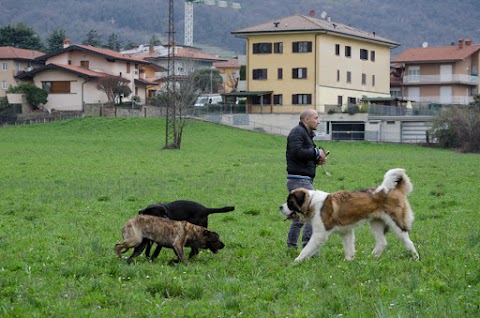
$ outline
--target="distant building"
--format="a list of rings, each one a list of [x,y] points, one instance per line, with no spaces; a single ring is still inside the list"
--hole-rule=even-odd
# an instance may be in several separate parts
[[[244,93],[250,112],[298,112],[305,108],[314,108],[323,113],[329,105],[344,106],[358,103],[364,97],[376,98],[381,97],[390,97],[389,77],[390,79],[390,50],[401,45],[392,40],[333,21],[329,18],[320,19],[310,16],[297,14],[274,20],[232,32],[234,36],[246,39],[246,89]]]
[[[219,62],[226,62],[228,59],[221,58],[204,53],[197,49],[190,47],[175,46],[174,56],[175,58],[175,63],[169,63],[169,54],[172,54],[172,50],[165,46],[146,46],[142,45],[138,48],[120,52],[142,59],[160,67],[161,71],[155,72],[155,80],[159,85],[156,87],[151,87],[150,90],[160,90],[164,89],[168,74],[168,69],[170,66],[170,74],[175,74],[175,81],[180,81],[185,79],[197,70],[204,69],[210,69],[214,68],[213,64]]]
[[[240,78],[240,65],[238,59],[229,59],[228,61],[222,62],[217,62],[213,63],[213,67],[217,69],[222,77],[223,81],[222,90],[223,93],[229,93],[233,91],[237,91],[239,78]]]
[[[10,47],[0,47],[0,97],[6,96],[6,90],[11,86],[17,86],[17,81],[14,77],[24,72],[29,71],[36,67],[43,65],[43,63],[37,61],[36,58],[45,54],[45,53],[37,51]]]
[[[422,104],[468,104],[473,101],[473,96],[479,93],[478,88],[480,84],[478,75],[480,62],[480,45],[473,45],[471,39],[461,39],[449,46],[435,47],[429,47],[425,43],[425,47],[408,49],[391,60],[395,70],[391,84],[392,90],[398,97]]]
[[[49,91],[48,103],[43,107],[48,110],[71,111],[84,111],[84,103],[104,103],[108,101],[106,93],[98,89],[99,80],[111,77],[120,77],[124,79],[134,95],[139,96],[141,104],[145,103],[147,96],[147,86],[156,84],[145,79],[145,68],[149,66],[150,62],[110,50],[86,45],[71,45],[66,39],[63,49],[53,53],[40,56],[36,60],[45,64],[45,65],[23,74],[19,74],[16,78],[22,81],[33,82],[36,86]]]

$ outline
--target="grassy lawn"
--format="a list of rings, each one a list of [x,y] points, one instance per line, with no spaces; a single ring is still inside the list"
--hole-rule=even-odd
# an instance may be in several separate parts
[[[410,237],[417,247],[421,260],[416,262],[391,232],[386,236],[390,244],[378,260],[370,256],[375,241],[367,225],[356,230],[357,258],[351,262],[345,262],[341,239],[334,234],[322,249],[319,256],[294,267],[291,263],[297,254],[287,254],[285,242],[289,223],[284,222],[278,208],[286,199],[285,174],[285,137],[273,136],[191,120],[185,130],[181,150],[161,150],[165,142],[165,127],[163,119],[125,118],[85,118],[41,125],[0,128],[0,317],[424,317],[480,317],[480,245],[479,208],[480,156],[411,145],[323,142],[322,146],[331,152],[326,169],[332,176],[328,177],[319,168],[315,187],[331,193],[340,189],[360,189],[379,184],[388,168],[405,167],[415,187],[410,199],[416,218]],[[153,264],[140,255],[132,266],[115,256],[114,245],[121,240],[121,226],[147,204],[190,199],[211,207],[235,205],[235,212],[210,216],[209,227],[219,233],[226,247],[216,255],[204,250],[187,265],[167,265],[175,253],[165,248]]]

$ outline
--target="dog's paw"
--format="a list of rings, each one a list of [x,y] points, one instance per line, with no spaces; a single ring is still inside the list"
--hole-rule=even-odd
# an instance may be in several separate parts
[[[304,261],[304,258],[301,258],[299,255],[296,259],[295,257],[294,263],[298,264]]]

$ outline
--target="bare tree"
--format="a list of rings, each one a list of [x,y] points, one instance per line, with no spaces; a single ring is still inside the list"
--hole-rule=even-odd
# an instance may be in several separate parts
[[[174,149],[180,149],[183,134],[183,130],[186,124],[187,115],[190,113],[197,98],[198,98],[199,94],[196,88],[196,84],[193,77],[184,77],[180,80],[175,81],[176,89],[172,91],[162,90],[156,96],[152,98],[152,103],[157,106],[164,107],[169,107],[171,111],[174,111],[176,115],[175,119],[173,135],[173,144],[166,145],[165,148]]]
[[[130,88],[125,84],[131,81],[118,76],[110,76],[103,78],[99,79],[98,82],[97,89],[105,92],[107,96],[109,103],[114,104],[118,96],[119,98],[123,94],[128,96],[131,92]]]

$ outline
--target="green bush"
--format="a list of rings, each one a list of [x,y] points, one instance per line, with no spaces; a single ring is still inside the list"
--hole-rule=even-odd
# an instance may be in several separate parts
[[[48,103],[48,92],[38,87],[33,84],[25,84],[25,83],[14,87],[10,87],[7,89],[7,93],[22,93],[26,95],[27,101],[33,109],[38,109],[40,105]]]
[[[0,111],[1,111],[5,109],[11,105],[8,102],[8,101],[7,97],[0,97]]]
[[[480,152],[480,95],[477,95],[474,102],[467,106],[456,106],[442,111],[434,120],[430,134],[435,138],[436,138],[440,146],[446,148],[454,148],[464,152]]]

